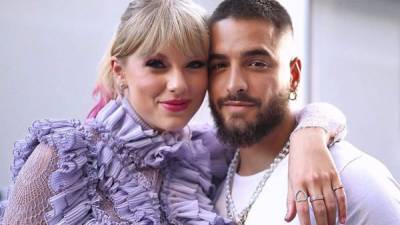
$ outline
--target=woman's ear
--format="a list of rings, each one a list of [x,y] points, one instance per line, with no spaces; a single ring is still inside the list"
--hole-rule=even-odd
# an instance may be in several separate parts
[[[128,88],[128,85],[125,76],[124,69],[123,65],[119,59],[113,56],[111,59],[111,68],[113,76],[117,86],[119,95],[123,96],[125,95]]]
[[[123,66],[118,58],[114,56],[112,56],[111,59],[111,68],[112,72],[116,79],[117,80],[123,80],[125,79],[123,71]]]

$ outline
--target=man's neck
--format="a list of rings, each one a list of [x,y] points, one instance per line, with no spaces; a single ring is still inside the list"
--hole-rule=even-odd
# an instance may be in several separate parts
[[[239,168],[238,173],[243,176],[249,176],[267,169],[269,165],[273,162],[274,158],[278,155],[288,140],[291,133],[295,127],[296,122],[294,113],[289,111],[284,117],[281,123],[274,128],[269,134],[264,137],[257,143],[251,146],[243,148],[240,148],[240,164]]]

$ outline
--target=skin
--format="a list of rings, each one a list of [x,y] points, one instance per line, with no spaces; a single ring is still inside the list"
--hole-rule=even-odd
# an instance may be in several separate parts
[[[290,90],[295,90],[300,80],[301,63],[299,59],[292,56],[292,50],[293,42],[291,32],[287,31],[278,33],[273,25],[264,21],[228,18],[219,21],[211,26],[211,47],[209,91],[211,103],[215,103],[231,94],[239,92],[246,92],[249,96],[262,102],[261,106],[242,101],[228,102],[221,106],[217,106],[217,111],[223,118],[226,126],[243,129],[245,124],[255,122],[257,114],[263,106],[267,105],[274,97],[287,95]],[[256,144],[249,146],[241,147],[239,174],[244,175],[251,175],[266,169],[266,165],[269,165],[281,149],[295,127],[295,118],[291,110],[286,110],[283,122]],[[334,169],[313,167],[313,169],[328,169],[331,173],[323,178],[317,176],[320,182],[313,180],[295,182],[294,187],[289,187],[288,196],[294,196],[293,190],[306,190],[309,195],[324,195],[324,201],[314,201],[312,204],[316,220],[319,225],[334,224],[336,219],[336,201],[335,194],[332,190],[332,186],[340,184],[339,178],[334,175]],[[294,203],[293,197],[289,197],[289,210],[286,221],[292,220],[297,210],[301,224],[310,225],[309,211],[307,202]],[[337,197],[341,224],[345,219],[345,204],[344,193],[339,193]],[[330,158],[323,156],[321,160],[333,162]],[[309,174],[302,174],[303,177],[309,177]],[[322,141],[326,147],[326,139]],[[299,153],[293,153],[300,157]]]
[[[145,121],[152,127],[160,131],[181,129],[186,125],[200,106],[204,98],[207,87],[208,76],[207,73],[206,58],[198,57],[188,57],[184,55],[172,45],[168,45],[158,53],[147,57],[143,57],[133,54],[122,60],[115,58],[112,59],[112,67],[118,82],[122,82],[126,83],[128,87],[124,93],[131,105],[142,118]],[[167,101],[173,100],[185,101],[187,105],[179,110],[169,110],[170,106]]]

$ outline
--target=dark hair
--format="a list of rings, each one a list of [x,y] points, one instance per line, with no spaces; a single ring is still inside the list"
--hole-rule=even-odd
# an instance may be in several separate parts
[[[277,30],[279,34],[288,29],[293,33],[293,27],[292,23],[291,18],[287,11],[278,1],[274,0],[223,0],[218,6],[211,16],[209,20],[209,27],[221,20],[229,18],[242,19],[252,19],[263,20],[272,24]]]

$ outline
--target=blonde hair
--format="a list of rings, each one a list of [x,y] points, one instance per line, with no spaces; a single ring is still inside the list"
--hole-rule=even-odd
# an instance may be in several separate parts
[[[189,57],[194,56],[208,57],[209,40],[207,24],[206,11],[201,7],[190,0],[134,0],[130,4],[122,16],[120,24],[116,33],[113,38],[110,46],[103,58],[100,67],[99,75],[93,95],[99,97],[99,101],[95,107],[90,112],[88,117],[92,117],[96,116],[99,110],[109,101],[117,97],[118,93],[118,89],[112,72],[111,61],[112,56],[122,59],[134,53],[143,56],[149,56],[155,54],[167,45],[173,44],[185,55]]]

